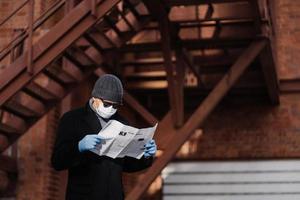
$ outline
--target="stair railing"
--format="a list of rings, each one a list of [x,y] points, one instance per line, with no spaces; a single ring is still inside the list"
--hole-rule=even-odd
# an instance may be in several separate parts
[[[27,6],[28,14],[28,25],[13,38],[5,47],[0,50],[0,63],[4,61],[4,60],[16,47],[25,42],[26,39],[28,39],[28,43],[27,44],[29,52],[28,55],[28,69],[27,69],[29,73],[32,73],[32,50],[31,45],[32,47],[34,31],[41,27],[47,20],[58,12],[65,4],[65,0],[59,0],[55,1],[52,5],[35,20],[34,19],[34,0],[26,0],[10,14],[0,22],[0,30],[3,25],[4,25],[10,20],[17,15],[19,11]]]

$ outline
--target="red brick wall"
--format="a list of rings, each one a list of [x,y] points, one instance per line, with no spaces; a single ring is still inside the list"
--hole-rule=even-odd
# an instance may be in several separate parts
[[[58,108],[52,110],[36,124],[24,135],[18,140],[18,165],[19,173],[17,187],[17,193],[16,200],[29,200],[33,199],[44,200],[58,200],[64,198],[64,188],[66,173],[64,172],[56,172],[51,166],[50,161],[52,150],[54,143],[56,130],[60,112]]]
[[[45,157],[44,159],[45,148],[44,148],[46,141],[45,135],[46,136],[45,132],[47,117],[45,116],[23,136],[18,140],[18,163],[19,173],[17,189],[17,199],[23,200],[30,199],[34,195],[39,199],[43,199],[44,194],[43,193],[43,188],[42,186],[44,182],[44,176],[43,178],[44,169]]]
[[[179,157],[185,158],[194,159],[246,159],[291,158],[300,158],[300,94],[292,94],[290,95],[281,95],[281,105],[277,107],[268,106],[261,103],[239,103],[227,101],[218,107],[208,119],[205,124],[203,131],[203,135],[200,140],[191,140],[189,145],[193,146],[193,150],[187,151],[191,153],[181,153]]]
[[[275,17],[276,15],[277,49],[277,53],[279,74],[281,78],[299,78],[300,76],[300,42],[300,1],[286,0],[276,0],[275,9],[276,7],[276,12]]]

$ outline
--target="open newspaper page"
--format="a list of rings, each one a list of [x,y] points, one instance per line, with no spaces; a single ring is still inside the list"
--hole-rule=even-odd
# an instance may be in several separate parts
[[[140,129],[138,131],[130,142],[123,150],[119,155],[119,157],[130,156],[128,157],[133,157],[139,159],[143,156],[144,152],[144,145],[152,139],[155,131],[157,127],[157,123],[154,127],[152,127]]]
[[[99,155],[104,155],[103,153],[105,152],[108,147],[112,144],[115,139],[117,135],[122,129],[124,125],[124,124],[121,123],[115,120],[111,120],[103,127],[102,127],[101,131],[98,133],[102,138],[101,144],[97,145],[97,147],[96,148],[91,150],[93,152]]]
[[[154,134],[157,124],[153,127],[141,129],[138,129],[134,127],[125,125],[118,121],[114,120],[110,120],[102,129],[98,134],[103,138],[100,145],[99,143],[96,148],[91,151],[99,155],[104,155],[112,158],[128,156],[134,157],[138,159],[142,157],[144,150],[144,144],[151,140]]]

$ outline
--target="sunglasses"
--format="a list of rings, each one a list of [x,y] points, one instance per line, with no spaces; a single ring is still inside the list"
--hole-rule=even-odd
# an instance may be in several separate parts
[[[103,106],[106,107],[106,108],[111,106],[115,109],[117,109],[120,105],[120,104],[109,102],[105,100],[101,99],[102,103],[103,101]]]

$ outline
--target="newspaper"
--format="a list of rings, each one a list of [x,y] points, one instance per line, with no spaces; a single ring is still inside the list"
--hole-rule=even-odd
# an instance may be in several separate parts
[[[139,159],[143,156],[144,152],[144,145],[153,138],[154,133],[157,127],[157,123],[152,127],[139,129],[134,127],[125,125],[118,121],[114,120],[110,120],[101,130],[98,134],[102,137],[101,143],[91,150],[93,152],[101,156],[104,155],[113,158],[118,158],[126,156],[133,157]]]

